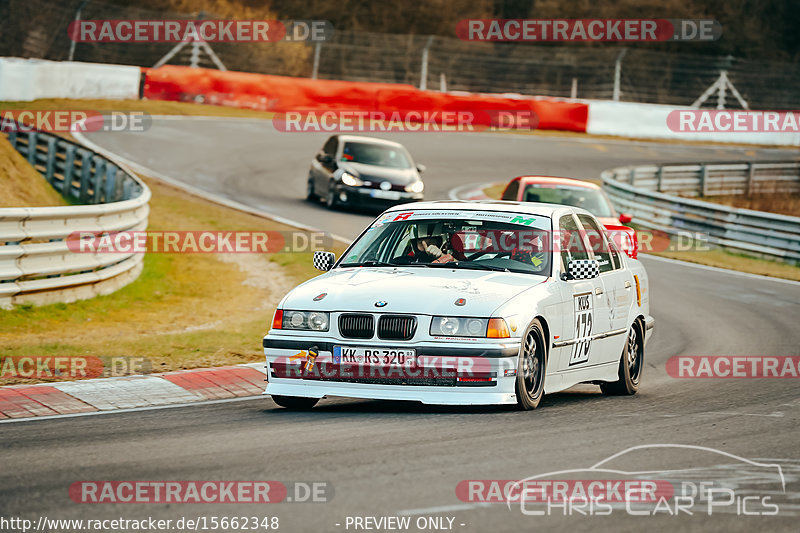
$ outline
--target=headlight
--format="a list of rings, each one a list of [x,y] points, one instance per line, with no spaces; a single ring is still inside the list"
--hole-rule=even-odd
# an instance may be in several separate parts
[[[405,189],[408,192],[419,193],[423,192],[424,188],[424,182],[420,180],[406,186]]]
[[[292,311],[287,310],[283,312],[282,323],[282,329],[306,330],[321,331],[328,331],[329,327],[329,312]]]
[[[342,183],[349,186],[359,186],[363,185],[363,181],[351,174],[343,171],[341,178]]]
[[[489,319],[481,318],[457,317],[433,317],[430,330],[431,336],[452,336],[475,337],[486,337]]]

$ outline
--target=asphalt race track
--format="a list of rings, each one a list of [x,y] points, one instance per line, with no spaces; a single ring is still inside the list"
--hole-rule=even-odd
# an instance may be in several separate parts
[[[489,408],[440,408],[395,402],[326,400],[311,412],[297,413],[278,408],[268,398],[126,413],[0,424],[0,447],[5,467],[0,470],[0,506],[29,518],[171,518],[206,516],[279,516],[282,531],[346,531],[347,516],[412,516],[452,516],[454,531],[540,531],[558,527],[579,531],[631,531],[652,528],[680,531],[796,531],[800,513],[800,393],[797,380],[695,380],[670,378],[664,369],[667,359],[676,355],[800,355],[800,284],[733,274],[644,257],[651,284],[652,312],[657,332],[648,346],[642,389],[634,398],[602,397],[598,387],[584,386],[546,397],[538,411],[528,412]],[[333,213],[302,200],[309,161],[325,140],[326,134],[277,133],[269,122],[226,119],[157,119],[147,133],[88,135],[96,144],[167,176],[275,214],[352,239],[370,219],[370,214]],[[624,164],[798,158],[798,151],[648,143],[541,135],[420,133],[383,135],[404,142],[417,161],[426,165],[427,199],[444,199],[458,185],[505,180],[527,172],[597,179],[601,170]],[[711,517],[700,504],[693,515],[632,516],[622,507],[608,516],[567,516],[558,508],[549,517],[524,515],[519,506],[462,503],[455,494],[461,480],[513,480],[566,469],[586,468],[633,446],[671,443],[707,447],[755,461],[780,464],[785,480],[785,494],[777,479],[736,458],[699,450],[659,448],[637,449],[615,460],[615,469],[653,472],[652,479],[700,479],[737,487],[737,496],[757,496],[749,510],[770,512],[761,499],[769,496],[781,507],[777,516],[737,516],[737,507],[715,508]],[[334,489],[330,503],[263,505],[72,504],[66,489],[79,480],[202,480],[327,481]]]

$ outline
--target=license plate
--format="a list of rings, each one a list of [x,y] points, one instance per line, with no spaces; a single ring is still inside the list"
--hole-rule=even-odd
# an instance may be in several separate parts
[[[342,364],[361,366],[376,366],[406,368],[411,368],[416,366],[416,354],[415,349],[373,348],[334,346],[333,355],[333,362],[336,364]]]
[[[372,190],[369,195],[374,198],[394,200],[400,199],[400,192],[396,191]]]

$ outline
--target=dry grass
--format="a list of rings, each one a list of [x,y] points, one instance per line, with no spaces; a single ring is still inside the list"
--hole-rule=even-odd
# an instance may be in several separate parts
[[[67,203],[61,196],[28,162],[24,157],[15,150],[4,136],[0,135],[0,207],[34,207],[67,205]]]
[[[738,208],[742,208],[781,214],[791,216],[800,217],[800,194],[760,194],[758,195],[741,195],[707,196],[702,198],[702,200]]]
[[[38,307],[20,306],[10,311],[0,311],[0,344],[3,356],[134,356],[147,358],[154,372],[260,361],[263,357],[261,338],[268,328],[275,307],[280,298],[295,285],[319,273],[313,268],[310,253],[272,254],[147,254],[143,273],[135,282],[110,295],[72,303]],[[153,193],[149,230],[226,230],[291,231],[295,229],[268,219],[235,211],[198,198],[153,180],[147,180]],[[0,385],[32,380],[0,379]]]

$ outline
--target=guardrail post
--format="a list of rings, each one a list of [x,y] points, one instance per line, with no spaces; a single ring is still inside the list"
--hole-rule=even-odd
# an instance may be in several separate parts
[[[54,180],[54,173],[56,157],[56,153],[57,149],[56,146],[57,140],[54,136],[47,139],[48,150],[47,153],[47,158],[45,176],[47,181],[52,185]]]
[[[700,195],[704,197],[707,195],[708,187],[708,170],[707,166],[703,164],[700,170]]]
[[[103,181],[105,177],[106,164],[105,159],[99,156],[95,156],[93,159],[94,170],[92,182],[92,192],[91,199],[92,203],[96,204],[100,202],[100,198]]]
[[[748,162],[748,168],[746,181],[745,192],[747,196],[750,196],[752,192],[755,172],[755,166],[753,162]]]
[[[76,146],[70,144],[66,144],[65,149],[65,158],[63,174],[64,178],[62,185],[62,190],[60,191],[63,196],[67,196],[71,191],[74,169],[74,163]]]
[[[38,132],[33,131],[29,133],[28,139],[27,152],[27,157],[28,161],[31,166],[36,166],[37,145],[38,137]]]
[[[629,169],[628,182],[632,185],[634,185],[635,174],[635,170],[636,169],[633,168]]]
[[[17,133],[16,131],[12,129],[12,130],[8,132],[8,141],[15,150],[17,149]]]
[[[656,189],[659,193],[663,191],[662,185],[663,175],[663,167],[659,165],[656,175],[657,181],[657,185]]]
[[[118,169],[115,164],[109,163],[106,168],[105,191],[105,195],[104,202],[111,202],[116,200],[115,195],[116,190],[117,176]]]
[[[82,164],[81,173],[80,184],[79,199],[81,203],[87,203],[89,185],[91,177],[92,165],[92,158],[93,154],[91,152],[80,150]]]

